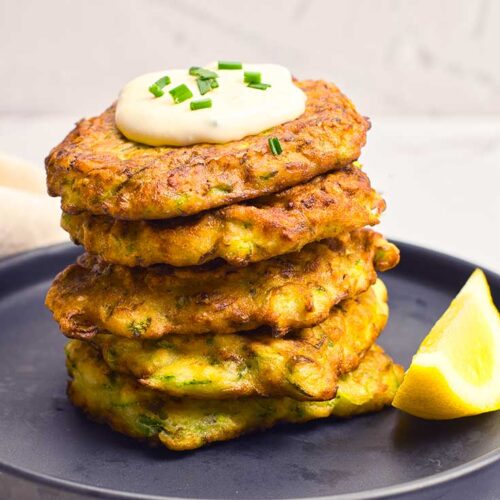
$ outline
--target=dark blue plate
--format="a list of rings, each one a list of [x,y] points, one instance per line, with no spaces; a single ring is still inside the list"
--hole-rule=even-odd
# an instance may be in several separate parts
[[[499,498],[500,412],[452,421],[432,422],[416,419],[391,409],[345,421],[331,419],[298,426],[288,425],[228,442],[215,444],[196,451],[176,453],[161,449],[150,449],[101,425],[90,422],[69,404],[65,396],[66,376],[63,352],[64,339],[43,303],[46,291],[55,274],[75,259],[81,250],[64,244],[0,261],[0,498],[114,498],[245,498],[249,499],[330,497],[338,499],[379,498]],[[407,366],[421,341],[474,269],[473,265],[442,254],[399,242],[402,253],[401,266],[382,276],[390,291],[391,320],[380,342],[396,360]],[[487,273],[497,305],[500,298],[500,276]]]

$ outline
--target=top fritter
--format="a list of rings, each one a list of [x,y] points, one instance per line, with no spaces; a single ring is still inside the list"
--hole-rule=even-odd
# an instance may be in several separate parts
[[[62,196],[62,208],[69,213],[77,213],[83,210],[129,220],[150,219],[164,219],[186,215],[279,191],[350,163],[358,158],[370,123],[357,113],[353,105],[333,84],[321,81],[304,81],[295,83],[307,96],[305,112],[298,118],[255,135],[223,144],[200,144],[184,147],[161,146],[150,147],[126,139],[117,128],[115,122],[115,106],[111,107],[98,117],[82,120],[60,145],[53,149],[46,160],[49,193],[53,196]],[[270,138],[276,138],[283,151],[274,155],[269,146]]]

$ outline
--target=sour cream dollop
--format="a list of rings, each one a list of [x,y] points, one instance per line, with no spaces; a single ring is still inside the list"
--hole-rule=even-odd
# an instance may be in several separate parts
[[[130,140],[154,146],[168,145],[175,146],[183,146],[201,143],[223,143],[241,139],[248,135],[256,134],[299,117],[305,111],[306,95],[293,82],[289,70],[283,66],[272,64],[243,64],[242,70],[218,70],[216,62],[203,67],[217,73],[219,86],[202,96],[198,89],[195,76],[189,75],[188,69],[175,69],[145,74],[131,81],[122,89],[117,104],[115,118],[116,126]],[[244,80],[244,71],[261,72],[261,81],[271,85],[266,91],[248,87]],[[168,91],[184,83],[191,91],[194,97],[176,105]],[[171,82],[163,88],[164,95],[156,98],[148,89],[152,84],[166,75],[170,77]],[[213,104],[210,108],[191,110],[189,102],[200,99],[211,99]]]

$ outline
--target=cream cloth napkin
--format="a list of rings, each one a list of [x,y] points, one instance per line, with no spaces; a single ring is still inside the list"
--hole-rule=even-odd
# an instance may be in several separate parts
[[[59,227],[60,213],[59,199],[51,198],[46,194],[45,173],[44,169],[19,159],[0,152],[0,258],[19,252],[42,246],[68,241],[68,235]]]

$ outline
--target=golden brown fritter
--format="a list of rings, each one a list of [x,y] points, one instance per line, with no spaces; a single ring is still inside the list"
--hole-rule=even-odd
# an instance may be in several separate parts
[[[375,285],[358,297],[346,300],[334,307],[329,317],[317,326],[296,331],[283,338],[260,334],[194,335],[172,335],[160,340],[148,340],[130,339],[102,333],[94,337],[91,342],[98,347],[104,360],[113,371],[131,375],[144,385],[164,392],[172,396],[211,399],[223,399],[247,396],[287,396],[299,400],[328,400],[335,396],[338,377],[356,368],[367,350],[371,347],[384,327],[388,317],[387,292],[382,282],[378,280]]]
[[[49,195],[62,197],[62,207],[68,214],[83,211],[129,220],[160,219],[195,214],[205,210],[279,191],[350,163],[357,159],[365,142],[369,122],[357,113],[353,105],[333,84],[322,81],[304,81],[296,83],[307,95],[306,111],[299,118],[256,135],[224,144],[202,144],[186,147],[150,147],[127,140],[117,129],[114,122],[114,105],[98,117],[82,120],[60,145],[53,149],[46,160],[47,179]],[[268,148],[268,137],[278,137],[283,148],[283,154],[274,156]]]
[[[345,298],[356,295],[368,289],[376,281],[376,270],[382,271],[396,265],[400,257],[397,248],[383,239],[382,235],[370,230],[359,230],[338,238],[309,244],[299,252],[285,255],[239,268],[225,264],[215,268],[174,268],[159,265],[147,268],[130,268],[105,263],[98,258],[87,255],[58,275],[47,295],[46,302],[64,334],[77,338],[89,338],[100,332],[107,332],[126,337],[156,338],[175,333],[184,334],[216,333],[223,334],[252,330],[265,325],[270,327],[278,334],[284,334],[291,330],[315,325],[327,318],[332,307]]]
[[[252,431],[267,429],[281,422],[299,423],[330,416],[347,417],[379,410],[391,403],[403,374],[402,368],[394,363],[379,347],[375,346],[368,352],[357,369],[341,378],[336,397],[330,401],[314,402],[295,401],[289,398],[265,398],[259,397],[221,400],[205,400],[170,398],[157,391],[140,386],[132,377],[111,372],[94,348],[85,342],[74,340],[69,342],[66,348],[68,370],[72,378],[68,390],[70,399],[93,419],[106,423],[118,432],[165,446],[172,450],[185,450],[194,449],[215,441],[228,440]]]
[[[96,216],[86,212],[77,215],[63,214],[62,227],[69,232],[74,241],[83,245],[89,253],[98,254],[106,261],[127,266],[148,266],[159,263],[181,266],[198,265],[220,257],[233,265],[243,265],[299,250],[308,243],[332,237],[379,222],[379,216],[386,206],[383,200],[371,187],[369,179],[359,168],[351,165],[332,173],[320,176],[305,184],[293,187],[283,192],[241,204],[232,205],[196,216],[158,221],[126,221],[114,219],[108,216]]]

